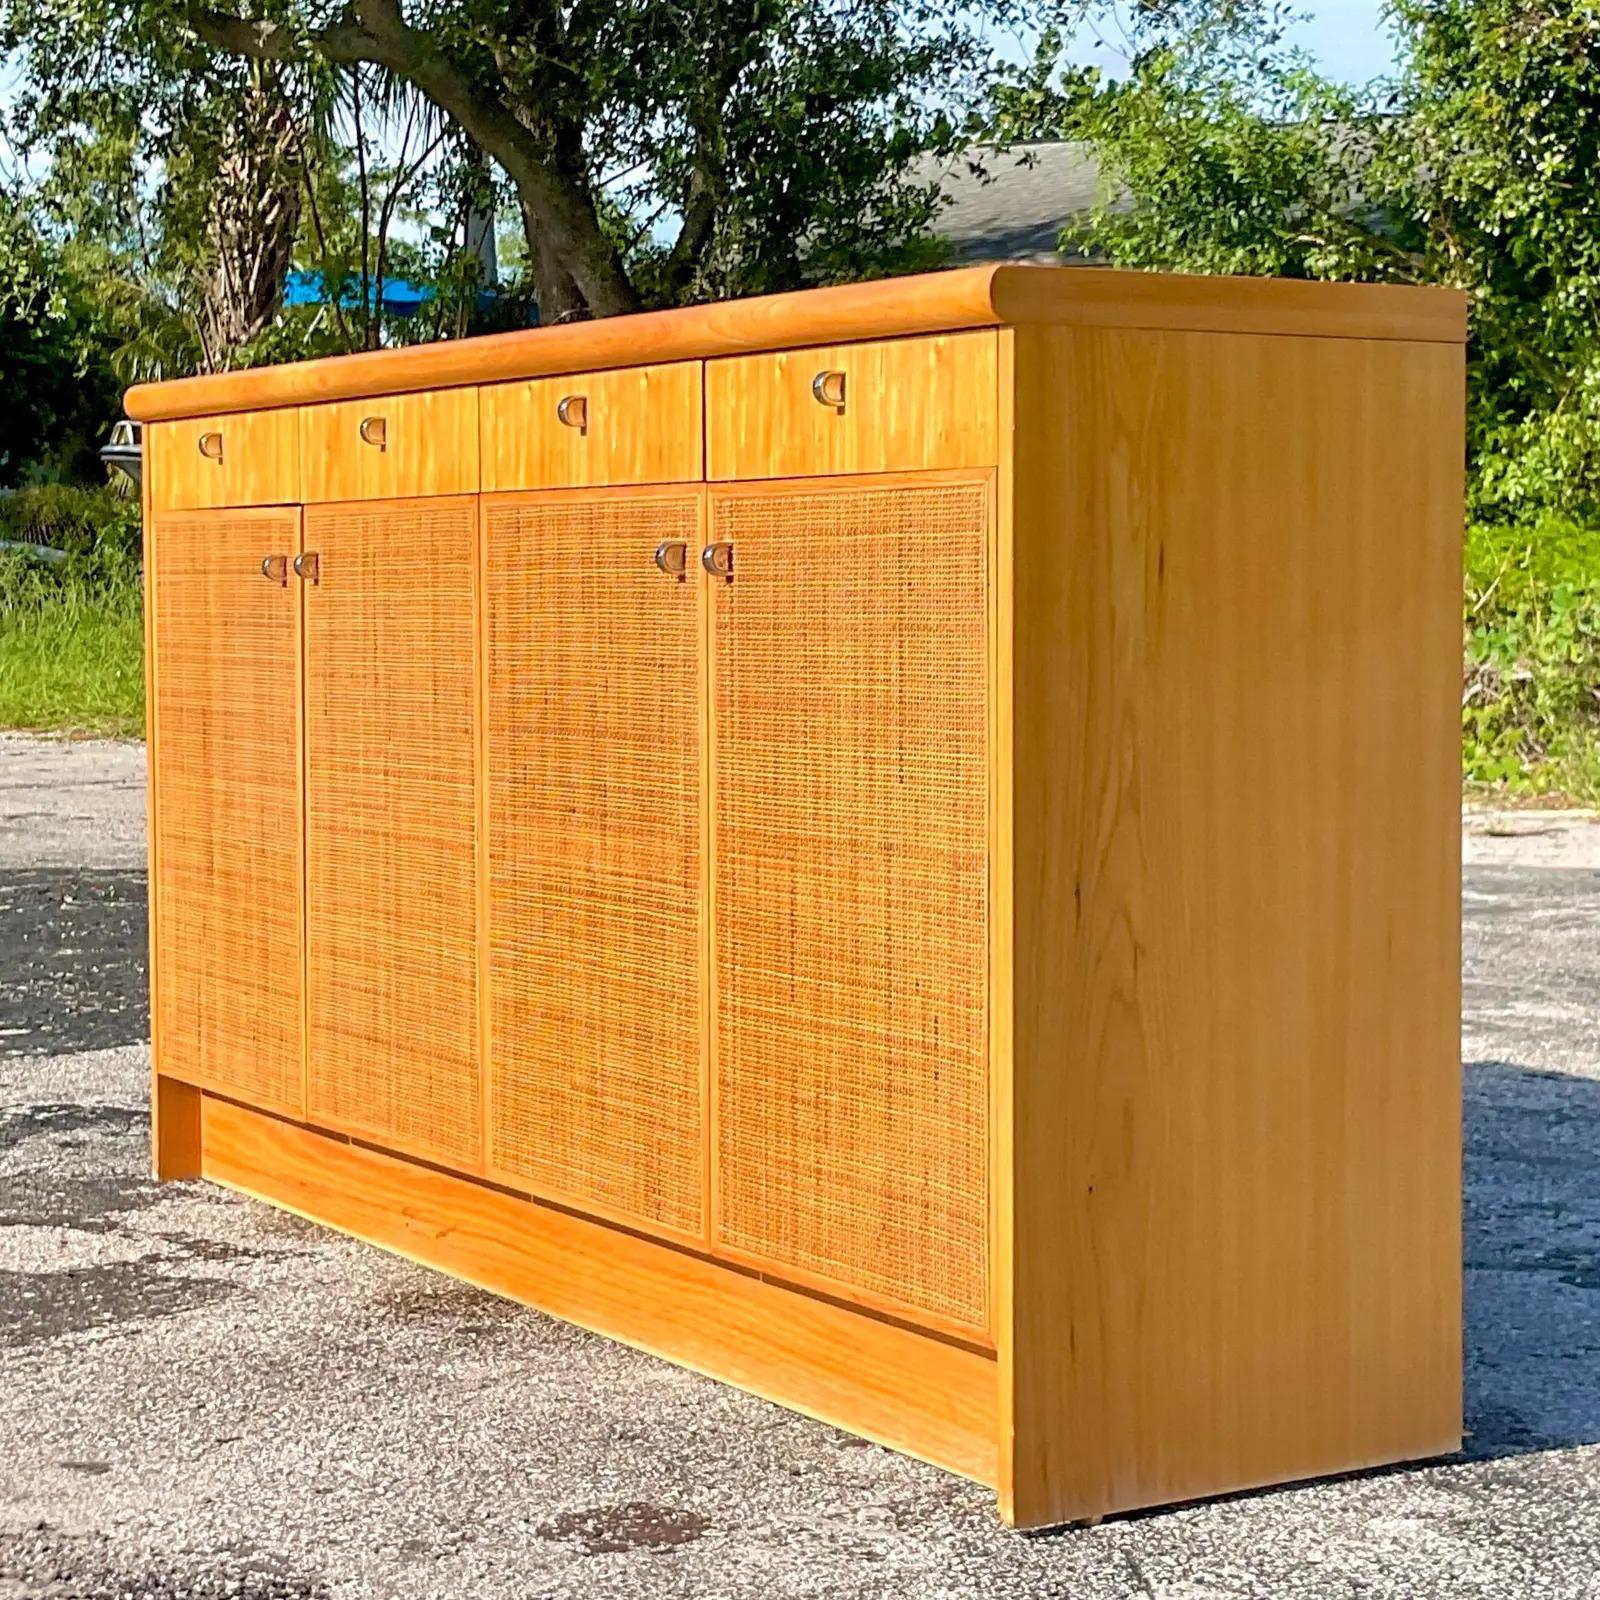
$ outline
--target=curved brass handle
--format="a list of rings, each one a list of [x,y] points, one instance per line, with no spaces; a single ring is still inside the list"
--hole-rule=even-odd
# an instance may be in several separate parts
[[[200,435],[198,441],[198,451],[204,457],[221,464],[223,457],[223,435],[217,431],[207,431]]]
[[[380,416],[370,416],[363,419],[359,425],[359,434],[362,441],[382,451],[386,451],[386,419]]]
[[[681,581],[685,575],[687,559],[687,543],[681,540],[666,540],[659,544],[655,550],[654,561],[659,570],[666,574],[677,576]]]
[[[721,577],[731,582],[733,574],[733,545],[729,542],[714,542],[703,549],[701,557],[702,566],[712,577]]]
[[[584,395],[569,395],[562,398],[557,404],[557,413],[559,421],[566,426],[576,428],[581,432],[587,432],[587,401]]]
[[[261,573],[264,579],[281,585],[286,585],[288,574],[288,557],[283,554],[270,554],[261,561]]]
[[[819,403],[842,413],[845,407],[845,395],[846,375],[843,370],[828,369],[817,372],[812,383],[812,394]]]
[[[317,552],[303,552],[295,557],[292,564],[295,574],[302,579],[316,585],[320,578],[320,560]]]

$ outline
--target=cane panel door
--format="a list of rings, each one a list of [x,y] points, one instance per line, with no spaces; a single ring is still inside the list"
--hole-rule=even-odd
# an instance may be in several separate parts
[[[483,503],[485,573],[488,1042],[490,1168],[504,1181],[612,1217],[698,1241],[704,1228],[702,722],[700,541],[701,497],[698,488],[487,496]]]
[[[476,499],[460,497],[331,504],[305,509],[305,704],[308,1113],[312,1121],[459,1169],[472,1170],[481,1164],[481,1099],[478,1068],[476,740]]]
[[[275,508],[156,513],[149,548],[149,590],[156,663],[151,692],[152,758],[156,768],[155,841],[155,1027],[162,1073],[284,1114],[302,1111],[301,1003],[300,594],[290,566],[300,547],[300,510]]]
[[[987,854],[987,562],[991,490],[988,482],[863,478],[716,489],[709,496],[709,538],[730,575],[711,579],[715,1242],[721,1250],[936,1321],[981,1330],[988,1322]]]

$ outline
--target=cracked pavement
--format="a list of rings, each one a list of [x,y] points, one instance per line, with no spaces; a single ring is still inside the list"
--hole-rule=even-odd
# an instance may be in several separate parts
[[[0,1600],[547,1597],[937,1597],[1210,1600],[1232,1597],[1598,1597],[1600,1578],[1600,827],[1551,819],[1474,826],[1464,902],[1468,1451],[1455,1459],[1108,1521],[1098,1528],[1020,1537],[998,1527],[986,1491],[263,1206],[201,1184],[153,1185],[148,1170],[142,751],[132,744],[58,743],[0,735],[0,1481]]]

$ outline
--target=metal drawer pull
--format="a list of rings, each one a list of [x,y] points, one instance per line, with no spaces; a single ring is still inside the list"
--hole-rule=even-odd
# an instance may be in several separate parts
[[[705,571],[715,577],[721,577],[731,582],[733,574],[733,545],[728,542],[718,542],[707,545],[702,552],[701,561]]]
[[[298,577],[313,584],[319,583],[320,569],[319,556],[317,552],[305,552],[296,556],[293,561],[293,570]]]
[[[386,419],[380,416],[370,416],[363,419],[359,426],[359,434],[362,441],[382,451],[386,451]]]
[[[575,428],[585,434],[587,430],[587,404],[586,397],[582,395],[569,395],[562,398],[557,404],[557,413],[559,421],[566,426]]]
[[[203,457],[221,463],[223,456],[223,435],[215,430],[201,433],[198,440],[198,450]]]
[[[284,554],[270,554],[261,561],[261,574],[266,580],[282,585],[287,585],[288,569],[288,557]]]
[[[846,374],[841,370],[822,370],[813,378],[812,391],[814,398],[821,404],[832,408],[842,414],[845,408],[845,392]]]
[[[677,540],[666,540],[657,546],[654,555],[655,564],[662,573],[676,576],[681,582],[685,578],[687,560],[687,545],[685,541]]]

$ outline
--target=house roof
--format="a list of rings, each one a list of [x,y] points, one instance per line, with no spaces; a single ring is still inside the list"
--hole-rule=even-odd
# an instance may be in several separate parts
[[[1090,259],[1077,251],[1060,252],[1059,233],[1070,220],[1089,211],[1100,198],[1100,166],[1091,146],[1082,141],[1033,141],[998,150],[970,151],[954,158],[925,157],[911,175],[919,181],[939,180],[945,205],[933,226],[951,244],[957,261],[974,263],[1000,261],[1051,264]]]

